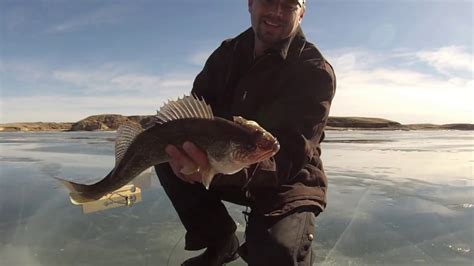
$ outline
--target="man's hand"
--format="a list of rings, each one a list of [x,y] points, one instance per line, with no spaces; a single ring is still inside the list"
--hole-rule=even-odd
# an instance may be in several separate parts
[[[209,167],[209,162],[206,153],[197,147],[191,142],[187,141],[182,146],[183,152],[176,147],[177,146],[169,145],[164,149],[171,158],[169,162],[174,174],[184,181],[192,184],[196,182],[201,182],[202,178],[201,172],[207,171]]]

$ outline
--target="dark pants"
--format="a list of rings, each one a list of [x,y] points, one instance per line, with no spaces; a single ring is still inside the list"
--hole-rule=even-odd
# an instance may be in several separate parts
[[[156,167],[158,178],[176,210],[186,230],[185,243],[185,250],[197,250],[205,248],[225,236],[235,232],[236,226],[221,200],[227,201],[241,205],[252,206],[252,202],[245,197],[245,193],[237,186],[212,186],[208,192],[201,184],[189,184],[182,181],[173,174],[168,164],[162,164]],[[246,230],[245,259],[249,265],[257,265],[261,266],[270,265],[276,266],[307,265],[312,265],[313,256],[312,255],[311,244],[315,228],[315,210],[303,207],[294,210],[284,215],[270,217],[252,211],[249,216]]]

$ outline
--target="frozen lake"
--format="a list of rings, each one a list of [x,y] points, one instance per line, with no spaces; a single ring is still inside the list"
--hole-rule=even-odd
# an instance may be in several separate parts
[[[317,265],[472,265],[474,261],[474,182],[473,174],[474,158],[474,133],[459,131],[328,131],[326,140],[323,144],[323,159],[330,183],[327,210],[319,216],[313,248],[317,255]],[[67,190],[51,177],[60,176],[81,181],[90,181],[106,175],[114,165],[114,132],[69,132],[65,133],[0,133],[0,265],[178,265],[186,258],[197,254],[183,251],[184,230],[175,212],[154,175],[151,187],[142,192],[143,201],[129,207],[121,207],[83,215],[81,208],[70,203]],[[230,212],[238,224],[238,233],[241,238],[245,224],[241,206],[228,204]],[[246,265],[240,259],[228,265]]]

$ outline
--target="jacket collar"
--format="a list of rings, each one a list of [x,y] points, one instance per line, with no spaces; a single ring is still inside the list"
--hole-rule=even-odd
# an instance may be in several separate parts
[[[306,43],[306,39],[304,34],[300,26],[299,26],[294,34],[288,38],[270,48],[265,51],[265,53],[271,53],[279,55],[283,60],[290,59],[299,57]],[[243,49],[247,52],[250,52],[253,56],[254,52],[255,33],[251,27],[245,31],[235,38],[241,43]]]

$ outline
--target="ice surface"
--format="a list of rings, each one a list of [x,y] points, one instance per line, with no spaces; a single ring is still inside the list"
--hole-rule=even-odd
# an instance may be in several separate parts
[[[474,238],[474,197],[473,164],[474,138],[471,132],[453,131],[328,131],[328,142],[323,143],[323,159],[329,179],[328,209],[317,218],[316,237],[313,244],[317,265],[472,265]],[[197,253],[184,251],[184,229],[155,176],[150,189],[143,191],[143,201],[135,205],[84,215],[79,207],[70,204],[67,191],[53,180],[51,176],[61,176],[83,181],[94,181],[108,173],[114,163],[113,132],[69,132],[65,133],[0,133],[0,261],[6,265],[177,265]],[[245,223],[242,213],[243,207],[228,204],[229,211],[238,224],[238,235],[242,240]],[[241,259],[229,265],[245,265]]]

